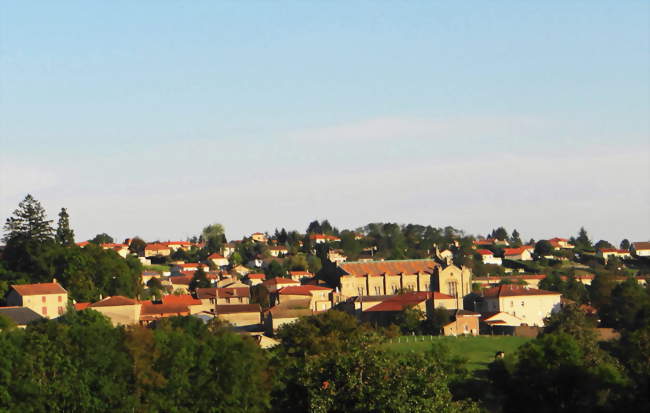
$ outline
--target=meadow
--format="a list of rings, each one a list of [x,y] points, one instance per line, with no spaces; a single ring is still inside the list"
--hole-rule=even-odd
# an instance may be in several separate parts
[[[505,336],[462,336],[458,337],[428,336],[402,336],[391,339],[391,341],[385,344],[388,348],[397,352],[425,351],[429,349],[434,342],[442,342],[446,344],[454,354],[468,359],[467,367],[471,371],[486,369],[489,363],[492,362],[497,351],[503,351],[506,356],[514,354],[519,347],[531,339],[525,337]]]

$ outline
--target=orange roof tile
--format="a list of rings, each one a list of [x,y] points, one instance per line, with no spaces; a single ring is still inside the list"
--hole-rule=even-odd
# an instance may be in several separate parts
[[[401,273],[408,274],[416,274],[420,272],[428,273],[432,273],[435,268],[441,265],[430,259],[398,260],[381,261],[359,262],[349,262],[341,263],[339,266],[347,275],[361,277],[367,275],[371,276],[384,274],[391,275],[397,275]]]
[[[485,297],[497,297],[520,296],[549,295],[562,295],[559,292],[549,291],[525,287],[513,284],[508,284],[486,289],[484,289],[482,295]]]
[[[163,296],[162,301],[163,304],[173,304],[194,305],[199,305],[203,303],[200,300],[195,298],[188,294],[184,294],[180,295],[169,295]]]
[[[22,296],[38,295],[59,294],[67,294],[67,291],[59,284],[55,282],[51,283],[24,284],[19,285],[15,284],[11,286],[16,292]]]
[[[448,295],[437,292],[412,292],[393,296],[370,308],[364,311],[376,312],[379,311],[401,311],[409,307],[414,306],[428,299],[440,300],[443,299],[453,299],[453,297]]]
[[[121,296],[112,296],[104,299],[100,301],[93,303],[88,306],[91,308],[101,307],[118,306],[122,306],[133,305],[138,304],[138,301],[127,297]]]

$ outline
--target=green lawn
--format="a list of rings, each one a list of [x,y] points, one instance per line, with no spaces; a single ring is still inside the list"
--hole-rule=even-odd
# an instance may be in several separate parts
[[[468,363],[467,367],[471,371],[487,368],[487,365],[494,360],[494,356],[497,351],[503,351],[508,355],[513,354],[519,346],[530,340],[530,338],[510,336],[487,336],[465,337],[441,337],[437,336],[432,338],[428,336],[404,336],[399,338],[399,343],[397,337],[385,345],[390,349],[399,352],[420,351],[424,351],[430,348],[432,342],[443,342],[447,344],[452,352],[468,359]]]
[[[167,265],[159,265],[153,264],[155,265],[143,265],[143,269],[147,271],[156,271],[161,272],[170,271],[170,267]]]

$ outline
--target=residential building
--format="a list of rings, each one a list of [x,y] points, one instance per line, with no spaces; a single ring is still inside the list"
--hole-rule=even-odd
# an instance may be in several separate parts
[[[523,261],[529,261],[533,259],[531,252],[535,249],[528,246],[524,246],[517,248],[504,248],[504,259]]]
[[[347,260],[347,256],[344,253],[342,249],[333,249],[329,251],[328,252],[327,256],[329,261],[337,263],[345,262]]]
[[[241,329],[256,330],[261,330],[261,309],[259,304],[237,304],[235,305],[216,305],[215,314],[220,318]]]
[[[134,299],[122,296],[112,296],[91,304],[86,307],[99,312],[111,320],[111,321],[114,326],[121,325],[127,325],[136,324],[140,321],[141,303]]]
[[[104,243],[99,245],[101,246],[100,247],[105,250],[109,249],[114,251],[123,258],[126,258],[130,253],[129,249],[127,244],[126,244]]]
[[[382,325],[386,325],[393,321],[396,314],[401,312],[408,308],[414,308],[420,310],[424,317],[431,314],[435,308],[456,309],[462,304],[462,300],[448,295],[437,292],[409,292],[407,293],[390,296],[379,303],[364,310],[361,314],[361,320],[367,321]]]
[[[338,242],[340,241],[340,238],[332,235],[318,234],[311,234],[309,237],[311,241],[312,241],[316,244]]]
[[[274,293],[278,290],[284,287],[300,285],[301,284],[297,281],[290,279],[280,277],[276,277],[265,281],[262,284],[265,286],[269,293]]]
[[[271,256],[276,257],[281,257],[287,254],[288,254],[288,249],[284,246],[273,246],[269,247],[269,252]]]
[[[634,242],[633,244],[632,242],[631,250],[634,256],[639,257],[650,257],[650,242]]]
[[[208,261],[218,268],[225,267],[229,265],[229,262],[227,258],[222,255],[217,253],[212,254],[208,256]]]
[[[243,281],[251,286],[254,286],[260,284],[266,280],[266,275],[263,273],[250,273],[245,276],[244,280],[246,281]]]
[[[479,249],[475,251],[481,256],[482,261],[484,264],[488,264],[501,265],[503,260],[499,257],[495,257],[493,252],[489,250],[485,249]]]
[[[266,243],[268,242],[268,238],[265,233],[257,232],[250,235],[252,240],[257,242]]]
[[[184,250],[185,251],[189,251],[194,244],[188,241],[169,241],[160,243],[161,244],[168,247],[172,252],[174,252],[180,249]]]
[[[179,274],[197,271],[200,267],[203,271],[208,272],[210,269],[208,265],[199,263],[187,263],[179,262],[171,266],[171,270],[172,274]]]
[[[161,243],[150,243],[145,246],[144,252],[144,256],[148,258],[151,257],[163,257],[171,255],[171,249],[167,246]]]
[[[308,271],[289,271],[288,273],[288,277],[286,277],[295,281],[302,282],[310,280],[314,278],[314,274]]]
[[[25,328],[30,322],[41,320],[43,317],[39,314],[35,312],[31,309],[27,307],[17,307],[0,307],[0,316],[5,317],[10,320],[19,328]]]
[[[236,244],[232,243],[227,243],[223,245],[221,249],[221,253],[224,257],[228,258],[235,252],[236,248]]]
[[[612,249],[607,248],[598,250],[597,255],[605,260],[605,262],[611,257],[617,257],[622,259],[631,258],[631,253],[627,250],[611,248]]]
[[[569,240],[562,238],[556,238],[558,237],[550,239],[548,241],[552,247],[556,250],[563,249],[573,249],[574,245],[570,244]]]
[[[450,310],[450,315],[451,321],[447,325],[443,326],[443,335],[447,336],[468,335],[472,335],[474,336],[479,335],[479,321],[481,314],[462,309],[457,309],[455,310]]]
[[[526,324],[530,326],[543,326],[545,318],[549,316],[553,312],[559,310],[561,305],[561,294],[558,292],[541,290],[512,284],[508,284],[490,288],[483,290],[481,298],[478,301],[478,305],[481,312],[504,312],[520,319]]]
[[[313,311],[324,311],[330,309],[332,306],[330,295],[333,289],[325,287],[313,285],[301,285],[299,286],[289,286],[279,289],[274,297],[279,304],[287,303],[291,301],[302,300],[306,297],[310,299],[309,308]]]
[[[65,313],[68,301],[68,292],[55,280],[51,283],[12,285],[6,299],[7,306],[16,306],[29,308],[43,317],[51,318],[55,318]]]
[[[293,301],[272,307],[265,312],[263,319],[265,333],[272,337],[276,331],[282,326],[297,321],[300,317],[313,315],[313,313],[309,308],[310,299],[308,298],[303,301],[301,306],[299,301]]]

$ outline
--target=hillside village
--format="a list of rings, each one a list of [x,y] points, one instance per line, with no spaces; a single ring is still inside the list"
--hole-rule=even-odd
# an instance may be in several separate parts
[[[423,326],[406,332],[449,335],[528,334],[544,326],[545,319],[568,303],[578,304],[585,314],[596,315],[594,286],[630,280],[645,287],[650,276],[650,242],[624,240],[618,249],[606,241],[591,242],[583,228],[576,237],[523,242],[516,229],[510,234],[502,227],[485,236],[473,237],[451,227],[440,229],[416,225],[370,224],[362,228],[340,231],[325,220],[311,222],[305,233],[281,229],[273,234],[257,232],[240,240],[227,241],[221,225],[208,226],[197,238],[179,241],[145,241],[136,236],[117,244],[105,233],[95,239],[71,244],[66,248],[101,249],[126,261],[136,261],[141,269],[131,295],[101,294],[93,300],[85,300],[65,273],[54,273],[50,282],[30,283],[5,281],[6,296],[0,312],[21,326],[40,317],[54,318],[72,310],[79,311],[89,308],[104,314],[115,325],[147,325],[171,316],[193,316],[205,320],[216,317],[231,324],[240,333],[258,336],[260,341],[272,343],[278,328],[301,317],[336,309],[376,326],[398,325],[405,311],[415,310]]]
[[[0,352],[5,363],[0,366],[0,384],[9,390],[0,407],[28,411],[46,400],[50,409],[66,411],[99,402],[105,408],[144,411],[315,411],[387,411],[519,411],[539,396],[537,412],[564,405],[563,412],[596,408],[616,412],[631,405],[650,406],[647,393],[641,391],[647,382],[647,335],[650,330],[650,242],[623,240],[617,247],[602,239],[592,243],[584,227],[573,237],[523,241],[518,231],[499,227],[484,236],[473,236],[451,227],[374,223],[352,230],[335,228],[327,220],[310,222],[305,232],[281,229],[228,240],[222,224],[207,225],[197,236],[184,240],[144,240],[136,236],[118,242],[104,232],[87,241],[76,241],[66,208],[61,208],[55,225],[38,201],[28,194],[7,221],[0,259]],[[37,387],[41,398],[24,398],[23,393]],[[472,374],[467,368],[469,357],[482,368]],[[578,382],[562,372],[567,368],[582,375]],[[550,396],[564,391],[560,402]],[[356,374],[365,374],[366,381],[358,382]]]

